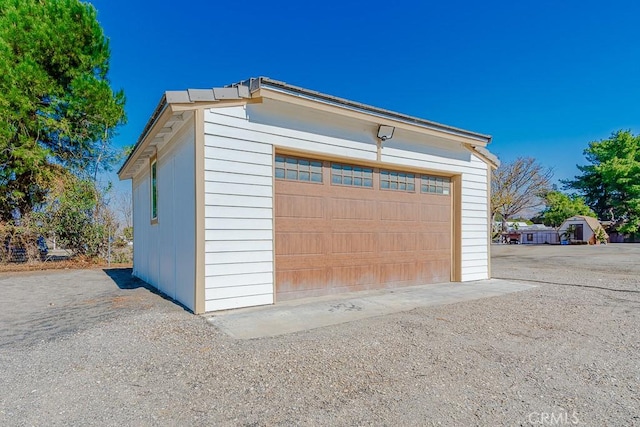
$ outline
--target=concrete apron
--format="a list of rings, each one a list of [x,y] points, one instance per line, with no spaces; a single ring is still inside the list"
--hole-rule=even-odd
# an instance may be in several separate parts
[[[533,288],[532,284],[495,279],[457,283],[444,283],[383,290],[357,292],[280,302],[274,305],[232,310],[216,313],[207,320],[232,337],[239,339],[248,339],[269,337],[307,330],[378,316],[407,311],[420,307],[436,306],[508,294]]]

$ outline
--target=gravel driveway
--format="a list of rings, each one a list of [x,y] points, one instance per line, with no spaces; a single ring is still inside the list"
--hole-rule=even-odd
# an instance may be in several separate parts
[[[202,318],[189,313],[130,279],[128,270],[92,270],[0,275],[0,425],[505,425],[640,425],[640,245],[617,245],[592,247],[494,246],[493,277],[536,281],[534,289],[498,297],[416,310],[272,338],[234,341]]]

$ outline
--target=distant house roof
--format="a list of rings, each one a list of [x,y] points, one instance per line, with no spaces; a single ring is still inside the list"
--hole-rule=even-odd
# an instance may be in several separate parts
[[[547,226],[543,224],[531,224],[524,228],[523,231],[555,231],[554,227]]]

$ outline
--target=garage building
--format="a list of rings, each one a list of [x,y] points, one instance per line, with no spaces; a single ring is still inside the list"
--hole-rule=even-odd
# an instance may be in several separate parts
[[[436,283],[487,279],[490,274],[489,184],[491,172],[499,161],[485,148],[491,137],[335,97],[261,77],[220,88],[165,92],[129,157],[119,172],[120,179],[132,179],[134,219],[134,274],[196,313],[268,304],[286,300],[336,293]]]

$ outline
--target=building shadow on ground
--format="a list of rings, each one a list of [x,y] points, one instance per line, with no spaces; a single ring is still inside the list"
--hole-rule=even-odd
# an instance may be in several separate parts
[[[145,282],[132,275],[132,268],[110,268],[108,269],[103,269],[106,275],[110,277],[117,286],[121,289],[130,289],[145,288],[151,291],[155,291],[157,290]]]
[[[173,303],[180,307],[186,311],[193,313],[191,310],[178,301],[163,293],[146,282],[132,275],[132,268],[106,268],[102,270],[120,289],[127,290],[131,290],[141,288],[143,288],[154,294],[159,296],[164,299]]]

